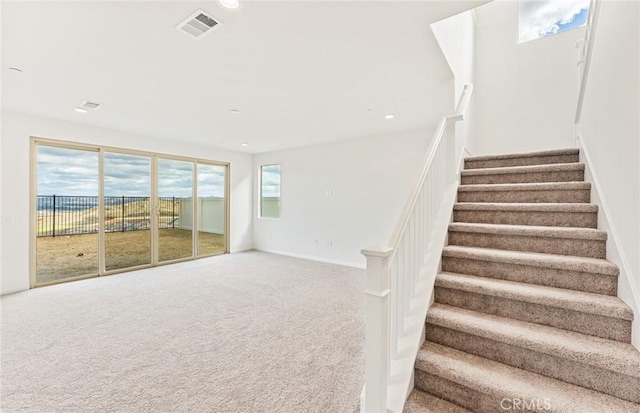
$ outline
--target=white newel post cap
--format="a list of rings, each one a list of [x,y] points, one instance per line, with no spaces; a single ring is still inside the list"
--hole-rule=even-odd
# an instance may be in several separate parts
[[[393,252],[393,248],[389,247],[384,247],[376,245],[361,250],[361,253],[367,257],[386,258],[390,257]]]

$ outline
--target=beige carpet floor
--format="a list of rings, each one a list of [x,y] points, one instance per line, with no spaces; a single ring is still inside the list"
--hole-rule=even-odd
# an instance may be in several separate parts
[[[363,343],[363,307],[364,271],[355,269],[255,252],[247,252],[32,290],[1,297],[1,412],[356,412],[364,372]]]

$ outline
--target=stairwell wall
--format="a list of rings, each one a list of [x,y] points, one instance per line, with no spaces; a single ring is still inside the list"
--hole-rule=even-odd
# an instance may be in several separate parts
[[[255,185],[254,217],[254,249],[268,252],[363,268],[367,262],[360,251],[366,246],[388,243],[396,223],[414,186],[436,125],[430,128],[388,135],[374,136],[302,148],[258,154],[254,156]],[[281,214],[280,219],[262,218],[258,217],[260,165],[281,164],[282,171]],[[442,109],[451,111],[452,99],[450,94],[450,102]]]
[[[469,10],[432,24],[431,28],[443,54],[454,76],[454,102],[459,102],[465,86],[475,82],[475,46],[476,30],[475,15],[473,10]],[[473,152],[475,125],[475,94],[472,94],[467,120],[455,124],[456,138],[456,154],[464,157],[462,148],[466,148]],[[461,159],[457,159],[456,165],[460,164]]]
[[[475,9],[478,22],[476,33],[476,81],[474,94],[476,98],[476,122],[474,155],[486,155],[554,149],[573,147],[575,99],[578,89],[575,42],[584,36],[585,28],[579,28],[544,38],[518,44],[518,1],[495,1]]]
[[[0,294],[4,294],[29,289],[29,221],[30,201],[29,196],[30,178],[30,136],[83,143],[187,156],[230,162],[231,214],[230,252],[252,249],[252,155],[208,147],[189,145],[167,141],[74,123],[3,111],[2,118],[1,162],[2,178],[0,185],[2,205],[2,221],[0,237],[2,237]]]
[[[588,152],[590,162],[589,167],[598,183],[600,205],[606,205],[606,211],[601,210],[599,217],[599,227],[609,226],[609,243],[618,241],[615,246],[608,247],[608,251],[616,254],[616,262],[621,268],[619,295],[635,310],[634,343],[640,349],[640,250],[640,35],[639,25],[640,17],[640,6],[638,2],[616,1],[602,1],[601,5],[579,131],[581,143]]]

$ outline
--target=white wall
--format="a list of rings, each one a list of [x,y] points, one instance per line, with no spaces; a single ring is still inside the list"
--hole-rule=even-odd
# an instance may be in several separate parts
[[[256,155],[254,159],[255,181],[254,224],[254,247],[261,250],[360,267],[364,267],[365,261],[359,250],[372,245],[386,245],[417,178],[420,166],[435,129],[435,122],[432,129],[386,136],[371,137],[309,147]],[[282,164],[281,218],[277,219],[258,218],[258,172],[261,164]],[[442,106],[449,114],[453,109],[451,100]]]
[[[602,1],[580,125],[581,141],[588,153],[592,178],[597,180],[600,202],[607,210],[601,210],[599,226],[609,232],[608,253],[614,255],[608,257],[621,267],[619,294],[628,304],[635,307],[634,343],[640,347],[640,245],[640,53],[639,2]],[[610,245],[617,240],[617,245]]]
[[[457,105],[462,94],[464,86],[475,82],[475,48],[476,26],[473,9],[431,24],[431,28],[445,58],[454,76],[454,101]],[[456,127],[456,153],[463,154],[461,148],[466,147],[473,151],[475,126],[475,98],[472,94],[472,99],[469,111],[469,115],[465,122],[457,122]]]
[[[479,24],[476,33],[476,81],[474,94],[476,98],[476,144],[474,148],[477,155],[494,154],[574,147],[574,129],[573,118],[578,87],[575,42],[584,36],[584,28],[575,29],[546,38],[518,44],[518,1],[495,1],[475,9]]]
[[[31,136],[126,148],[202,158],[220,161],[230,162],[231,202],[231,218],[230,251],[235,252],[252,248],[252,155],[193,145],[183,145],[178,142],[172,142],[56,120],[23,115],[10,112],[3,112],[1,151],[1,207],[3,220],[1,237],[2,242],[0,294],[29,289],[29,208],[30,140]]]
[[[450,68],[454,75],[455,101],[459,99],[464,85],[474,81],[474,75],[475,25],[472,9],[432,24],[431,28],[446,60]]]

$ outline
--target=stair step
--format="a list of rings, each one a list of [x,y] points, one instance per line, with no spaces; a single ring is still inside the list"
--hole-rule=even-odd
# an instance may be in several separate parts
[[[461,182],[463,185],[484,184],[528,183],[553,182],[559,182],[584,181],[585,164],[581,163],[561,163],[559,164],[537,165],[492,168],[466,169],[461,172]]]
[[[599,258],[606,258],[606,247],[607,233],[597,229],[512,225],[481,224],[475,223],[451,223],[449,227],[449,245],[454,245],[522,251]]]
[[[429,310],[427,317],[426,335],[428,340],[443,345],[536,373],[595,390],[640,404],[640,354],[633,345],[581,334],[564,330],[435,303]]]
[[[488,156],[481,156],[465,158],[465,169],[472,169],[534,165],[549,164],[568,163],[579,162],[579,149],[574,148],[557,150],[525,153],[518,153]]]
[[[598,206],[585,203],[455,203],[453,217],[455,222],[479,223],[519,225],[570,227],[597,228],[597,220]]]
[[[436,276],[435,287],[435,302],[452,306],[549,326],[595,336],[629,343],[631,339],[631,323],[633,319],[633,312],[622,300],[617,297],[556,288],[453,273],[441,273]]]
[[[458,189],[458,202],[488,202],[511,203],[589,203],[591,184],[587,182],[562,182],[558,183],[532,183],[508,184],[464,185],[460,185]]]
[[[505,280],[607,295],[617,296],[617,284],[619,269],[616,265],[608,261],[601,259],[515,251],[449,245],[443,249],[442,260],[442,271],[447,272],[458,273]]]
[[[640,405],[608,395],[517,368],[426,341],[418,353],[416,364],[415,385],[421,390],[457,404],[478,413],[494,413],[504,411],[541,411],[575,413],[597,412],[620,413],[638,413]],[[523,403],[527,403],[528,409],[522,409]]]
[[[454,404],[424,392],[418,389],[414,389],[409,396],[404,407],[403,413],[471,413],[470,411]]]

